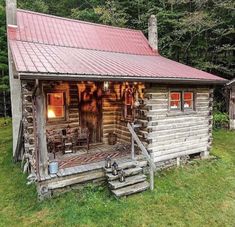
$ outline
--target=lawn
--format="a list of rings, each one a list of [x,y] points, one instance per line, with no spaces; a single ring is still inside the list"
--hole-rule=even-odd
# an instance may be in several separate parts
[[[195,161],[189,165],[165,171],[158,173],[155,179],[155,190],[152,192],[148,191],[121,200],[117,200],[110,196],[107,190],[103,188],[90,186],[83,190],[70,192],[53,199],[42,202],[37,202],[37,197],[36,190],[34,185],[26,185],[26,176],[21,173],[20,164],[13,164],[11,158],[12,153],[11,134],[11,125],[9,120],[6,126],[0,119],[0,226],[27,226],[31,225],[42,226],[69,226],[73,225],[80,226],[179,226],[235,226],[235,132],[219,131],[214,132],[213,154],[218,158],[214,160],[205,160]]]

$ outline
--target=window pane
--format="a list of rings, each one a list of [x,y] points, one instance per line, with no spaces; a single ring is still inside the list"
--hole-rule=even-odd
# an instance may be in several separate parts
[[[170,104],[170,108],[173,109],[180,109],[180,101],[171,101]]]
[[[187,100],[185,101],[184,102],[184,108],[192,108],[192,100]]]
[[[63,118],[64,116],[64,106],[48,106],[48,118]]]
[[[178,92],[172,92],[171,95],[171,100],[180,100],[180,93]]]
[[[48,105],[59,106],[63,106],[64,104],[64,102],[63,93],[49,93],[48,96]]]
[[[47,96],[47,116],[49,119],[58,118],[64,118],[65,116],[64,98],[64,94],[61,92],[56,92],[54,93],[48,93]]]
[[[191,92],[184,92],[184,99],[187,100],[192,100],[193,98],[193,93]]]
[[[184,92],[184,108],[188,109],[186,108],[188,108],[192,109],[193,107],[193,92]]]

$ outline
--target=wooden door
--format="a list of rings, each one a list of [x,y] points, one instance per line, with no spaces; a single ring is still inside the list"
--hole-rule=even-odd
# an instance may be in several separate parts
[[[85,85],[85,89],[81,92],[80,99],[79,110],[80,108],[80,124],[82,127],[86,127],[89,129],[90,137],[90,143],[95,143],[102,142],[102,127],[101,129],[102,121],[102,91],[101,87],[97,84],[91,83],[93,84],[87,84]]]

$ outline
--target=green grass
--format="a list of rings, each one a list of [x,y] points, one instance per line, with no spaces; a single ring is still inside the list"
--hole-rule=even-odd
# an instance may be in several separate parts
[[[235,226],[235,132],[219,131],[214,132],[213,154],[219,158],[215,160],[195,161],[190,165],[161,172],[155,177],[155,189],[153,192],[147,191],[143,193],[132,196],[125,199],[117,200],[110,196],[107,190],[99,187],[88,187],[80,191],[73,191],[47,201],[39,202],[37,200],[36,190],[34,185],[26,186],[26,176],[21,173],[20,164],[14,165],[11,160],[12,149],[11,140],[11,127],[9,119],[6,126],[0,119],[0,226],[27,226],[31,225],[42,226],[115,226],[211,226]]]

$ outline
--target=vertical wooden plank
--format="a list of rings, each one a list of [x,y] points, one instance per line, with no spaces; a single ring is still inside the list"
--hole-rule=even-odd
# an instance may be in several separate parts
[[[131,140],[131,157],[134,161],[135,157],[135,148],[134,139],[132,135]]]
[[[180,165],[180,157],[177,157],[176,160],[178,168]]]
[[[47,150],[46,133],[45,126],[44,107],[45,109],[44,101],[44,97],[42,89],[42,85],[43,84],[39,83],[38,92],[37,90],[36,99],[36,118],[38,143],[39,161],[39,171],[41,176],[49,175],[48,174],[48,154]]]

